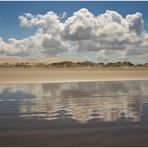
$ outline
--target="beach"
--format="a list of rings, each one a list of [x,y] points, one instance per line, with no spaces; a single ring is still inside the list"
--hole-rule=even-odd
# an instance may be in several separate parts
[[[0,113],[0,146],[147,146],[148,136],[147,137],[148,129],[146,117],[144,118],[144,122],[139,119],[140,111],[138,106],[141,106],[139,101],[143,99],[143,95],[148,96],[146,91],[148,76],[148,69],[144,68],[98,68],[21,68],[0,68],[1,100]],[[121,119],[123,115],[126,119]],[[63,105],[63,109],[59,107]],[[101,117],[103,121],[99,119]],[[72,85],[77,86],[76,88]],[[26,100],[24,97],[27,96]]]
[[[147,109],[148,93],[147,88],[148,84],[147,77],[147,70],[138,71],[132,70],[111,70],[113,71],[105,70],[100,71],[78,70],[47,70],[14,69],[10,70],[7,69],[0,72],[1,81],[0,90],[0,146],[46,146],[106,146],[148,146],[148,118]],[[71,82],[80,80],[84,82]],[[47,83],[49,82],[57,82],[55,83]],[[63,81],[63,83],[57,81]]]
[[[30,2],[25,1],[21,2],[2,2],[0,4],[0,147],[144,147],[148,147],[148,12],[148,2],[137,2],[93,1],[61,1],[57,2],[49,1]]]
[[[104,68],[100,69],[86,68],[81,68],[83,69],[77,68],[53,68],[49,69],[39,68],[34,69],[30,68],[0,68],[0,83],[36,83],[63,82],[73,82],[78,81],[82,82],[83,81],[109,81],[128,80],[148,80],[148,69],[140,68],[139,69],[129,68],[125,69],[121,68]]]

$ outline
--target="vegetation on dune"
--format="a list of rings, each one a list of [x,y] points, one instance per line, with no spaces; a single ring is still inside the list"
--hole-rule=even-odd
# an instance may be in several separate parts
[[[122,62],[116,62],[112,63],[114,62],[104,63],[95,63],[88,61],[80,62],[64,61],[62,62],[52,63],[48,64],[50,63],[36,63],[22,62],[18,62],[14,64],[8,63],[4,63],[0,65],[0,67],[17,68],[29,68],[33,67],[37,68],[35,67],[48,68],[108,68],[121,67],[125,68],[132,67],[148,67],[148,63],[142,64],[134,64],[130,62],[126,61]]]

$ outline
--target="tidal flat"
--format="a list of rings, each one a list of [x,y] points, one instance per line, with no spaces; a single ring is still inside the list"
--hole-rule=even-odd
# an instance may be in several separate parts
[[[148,146],[148,80],[137,80],[135,81],[112,81],[74,82],[52,83],[21,83],[1,84],[0,87],[0,146]]]

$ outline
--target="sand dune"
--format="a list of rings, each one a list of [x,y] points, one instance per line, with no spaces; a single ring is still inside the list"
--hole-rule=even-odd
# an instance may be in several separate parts
[[[25,58],[21,59],[12,57],[13,58],[0,58],[0,83],[41,83],[56,82],[89,81],[103,81],[124,80],[148,80],[148,63],[147,65],[137,66],[129,62],[125,61],[126,62],[108,63],[107,64],[101,63],[94,63],[87,61],[75,61],[71,59],[66,59],[55,57],[51,57],[39,59],[31,59]]]
[[[1,57],[0,60],[0,64],[9,63],[10,64],[14,64],[19,62],[28,63],[47,63],[51,64],[49,63],[61,62],[65,60],[68,61],[76,61],[74,59],[66,58],[52,56],[51,57],[43,58],[25,58],[11,57]]]

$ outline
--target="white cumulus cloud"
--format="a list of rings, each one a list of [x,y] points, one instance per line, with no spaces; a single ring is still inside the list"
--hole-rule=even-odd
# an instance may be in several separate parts
[[[140,62],[148,62],[148,33],[144,29],[144,21],[142,17],[142,14],[138,12],[133,14],[129,14],[124,17],[115,11],[107,10],[103,13],[96,16],[87,9],[83,8],[73,13],[73,15],[67,18],[67,14],[65,11],[60,17],[54,12],[50,11],[45,14],[40,14],[34,15],[30,13],[25,13],[18,17],[21,27],[28,27],[26,28],[35,27],[36,29],[36,33],[30,37],[20,40],[13,38],[6,42],[0,37],[0,55],[17,56],[41,56],[56,55],[62,53],[73,51],[78,52],[96,52],[97,57],[99,61],[103,60],[105,61],[118,60],[122,60],[126,59]],[[62,19],[66,19],[63,23]]]

